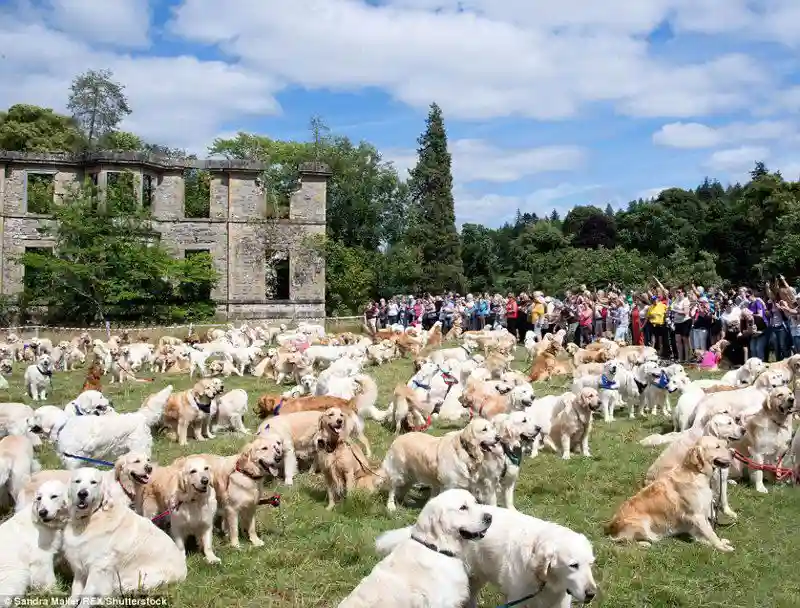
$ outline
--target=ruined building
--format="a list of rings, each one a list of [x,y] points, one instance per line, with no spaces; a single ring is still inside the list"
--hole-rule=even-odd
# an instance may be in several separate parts
[[[0,151],[0,294],[15,294],[22,290],[25,269],[13,260],[30,248],[52,248],[55,243],[37,229],[48,219],[49,206],[63,197],[71,187],[90,179],[101,193],[109,184],[128,184],[138,202],[152,211],[153,226],[163,244],[180,257],[203,251],[211,253],[220,280],[211,295],[217,303],[218,313],[232,319],[323,319],[325,312],[325,265],[313,237],[324,234],[326,219],[326,191],[329,169],[322,163],[306,163],[300,169],[300,188],[291,196],[288,208],[280,210],[269,208],[259,177],[266,167],[260,163],[247,161],[172,159],[131,152],[104,152],[76,155],[61,153],[24,153]],[[186,174],[200,170],[209,172],[209,202],[188,216],[184,203]]]

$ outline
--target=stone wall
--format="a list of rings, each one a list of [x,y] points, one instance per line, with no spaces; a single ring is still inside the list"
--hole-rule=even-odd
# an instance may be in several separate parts
[[[94,173],[102,193],[111,171],[132,171],[137,197],[142,202],[143,175],[152,175],[152,202],[153,226],[160,233],[162,242],[177,257],[184,257],[187,251],[209,250],[220,280],[211,295],[218,303],[218,313],[231,318],[285,318],[320,319],[325,315],[325,262],[314,244],[325,231],[327,180],[331,173],[323,163],[309,163],[300,168],[300,188],[291,197],[289,219],[266,219],[265,195],[256,180],[265,168],[260,163],[212,160],[200,161],[188,159],[182,161],[132,153],[106,153],[77,156],[65,154],[26,154],[0,151],[0,294],[15,294],[21,290],[24,270],[12,259],[29,247],[54,245],[38,231],[48,221],[46,217],[27,213],[25,207],[26,176],[29,172],[54,174],[56,199]],[[210,171],[210,217],[201,219],[184,217],[184,171],[188,168]],[[283,251],[289,254],[289,300],[267,300],[266,268],[268,251]]]

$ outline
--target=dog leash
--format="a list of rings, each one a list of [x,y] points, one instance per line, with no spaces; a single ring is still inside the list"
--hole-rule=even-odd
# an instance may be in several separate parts
[[[783,458],[780,459],[777,465],[763,464],[759,464],[748,458],[735,449],[733,453],[735,459],[740,461],[752,470],[764,471],[773,473],[779,482],[787,479],[793,479],[796,483],[800,483],[800,475],[796,475],[792,469],[781,466]]]
[[[542,584],[538,590],[525,596],[513,601],[507,602],[496,607],[498,608],[512,608],[529,600],[533,598],[544,590],[545,584]]]
[[[116,465],[112,462],[104,460],[81,456],[64,452],[63,456],[101,466],[104,466],[113,468]]]

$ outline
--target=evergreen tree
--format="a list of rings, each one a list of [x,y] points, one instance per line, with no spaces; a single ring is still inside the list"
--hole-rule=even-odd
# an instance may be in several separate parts
[[[435,102],[430,108],[425,131],[418,140],[418,163],[409,176],[412,201],[412,219],[408,234],[408,243],[419,250],[424,271],[422,288],[431,293],[439,293],[454,290],[463,290],[464,278],[460,241],[455,222],[454,202],[452,188],[451,156],[447,147],[447,138],[441,110]]]

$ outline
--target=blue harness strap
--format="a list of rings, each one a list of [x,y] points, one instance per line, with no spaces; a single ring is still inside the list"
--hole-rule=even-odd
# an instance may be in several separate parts
[[[281,399],[274,409],[273,411],[273,415],[275,416],[279,415],[281,409],[284,403],[284,399],[282,397]]]
[[[610,379],[604,374],[601,377],[599,388],[607,390],[614,390],[618,388],[618,384]]]
[[[666,389],[669,383],[669,379],[665,372],[662,370],[660,375],[658,379],[654,384],[656,386],[661,389]]]
[[[416,380],[412,380],[412,384],[415,386],[424,390],[430,391],[431,390],[431,386],[427,384],[424,384]]]

